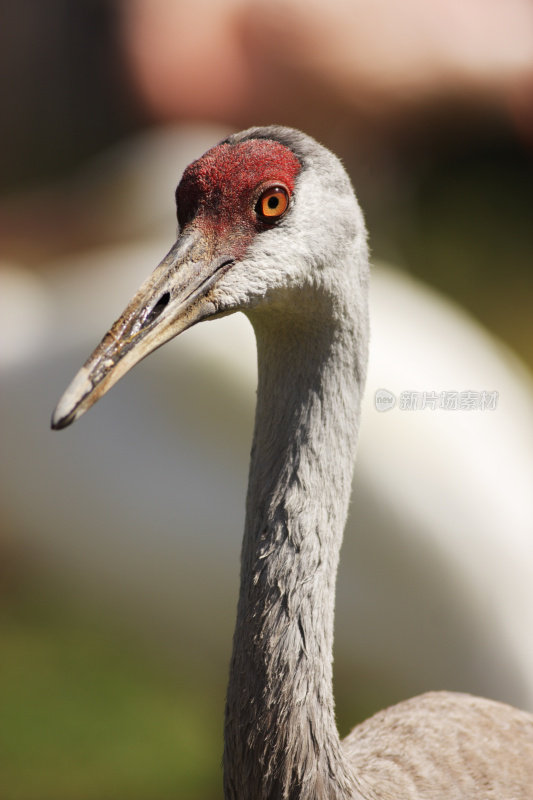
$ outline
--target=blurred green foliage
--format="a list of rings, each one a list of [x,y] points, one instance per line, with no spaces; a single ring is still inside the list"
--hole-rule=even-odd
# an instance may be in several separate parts
[[[51,595],[41,587],[24,585],[4,596],[0,616],[0,790],[2,800],[165,800],[175,797],[206,800],[221,796],[221,771],[223,686],[214,686],[207,676],[188,674],[185,667],[153,655],[154,650],[130,639],[98,618]]]

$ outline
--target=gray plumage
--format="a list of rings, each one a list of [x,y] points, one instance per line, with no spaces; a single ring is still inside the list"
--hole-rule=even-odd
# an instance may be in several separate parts
[[[431,693],[400,704],[371,717],[341,742],[336,729],[332,688],[332,659],[335,577],[349,501],[367,359],[368,337],[367,285],[368,267],[365,224],[347,176],[338,159],[308,136],[283,127],[254,128],[228,138],[221,149],[211,151],[192,184],[193,193],[207,182],[206,175],[228,173],[233,153],[245,153],[247,142],[279,143],[295,154],[299,165],[292,192],[288,166],[278,179],[291,199],[285,214],[264,224],[249,215],[263,184],[243,199],[248,230],[245,249],[236,246],[242,220],[232,217],[236,234],[218,223],[231,217],[241,195],[222,185],[207,210],[200,203],[191,222],[188,215],[178,243],[141,289],[66,392],[54,414],[53,427],[64,427],[87,409],[131,366],[165,341],[196,322],[240,310],[247,314],[256,332],[258,355],[258,391],[242,553],[241,582],[225,717],[224,786],[226,800],[378,800],[533,799],[533,717],[502,704],[458,694]],[[206,169],[212,157],[219,172]]]

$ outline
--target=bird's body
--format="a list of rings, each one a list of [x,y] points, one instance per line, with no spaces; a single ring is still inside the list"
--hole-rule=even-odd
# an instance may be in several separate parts
[[[310,138],[287,128],[252,129],[228,138],[187,169],[176,193],[181,231],[179,241],[142,288],[70,386],[55,412],[54,427],[64,427],[82,413],[136,362],[182,330],[203,319],[242,309],[252,322],[257,338],[259,383],[241,567],[241,584],[226,709],[224,767],[226,800],[338,800],[440,798],[533,800],[533,717],[508,706],[463,695],[434,693],[413,699],[378,714],[355,729],[342,743],[335,724],[332,684],[332,657],[335,581],[341,541],[347,513],[358,432],[360,404],[366,372],[368,335],[366,235],[363,220],[347,175],[336,158]]]
[[[446,692],[431,692],[413,698],[381,711],[355,728],[343,741],[344,751],[357,778],[360,795],[354,794],[355,798],[387,800],[478,800],[531,800],[533,793],[533,721],[531,715],[505,704],[465,694]]]

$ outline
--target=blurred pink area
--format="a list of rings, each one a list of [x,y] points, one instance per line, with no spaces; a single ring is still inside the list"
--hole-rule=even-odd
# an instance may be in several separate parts
[[[407,0],[400,5],[392,0],[338,0],[327,5],[316,0],[295,0],[289,4],[276,0],[265,5],[239,0],[200,0],[193,4],[163,0],[133,0],[122,5],[122,36],[139,97],[157,120],[189,117],[229,122],[236,125],[277,121],[302,127],[331,124],[330,113],[333,107],[341,119],[354,116],[367,123],[390,119],[443,102],[468,104],[472,111],[490,109],[514,116],[521,125],[529,125],[532,117],[523,110],[531,106],[533,90],[533,5],[527,0],[474,0],[466,4],[458,0]]]

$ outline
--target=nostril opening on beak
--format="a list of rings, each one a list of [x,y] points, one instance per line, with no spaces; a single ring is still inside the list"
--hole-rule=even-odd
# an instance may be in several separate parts
[[[170,300],[170,292],[165,292],[159,299],[149,312],[146,317],[143,323],[142,327],[144,328],[151,324],[154,320],[158,318],[164,310],[168,304]]]

